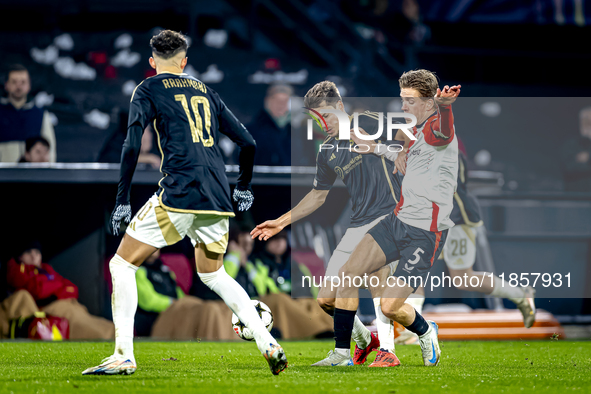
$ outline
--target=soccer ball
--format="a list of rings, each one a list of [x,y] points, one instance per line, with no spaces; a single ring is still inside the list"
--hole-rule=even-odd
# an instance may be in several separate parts
[[[256,300],[252,300],[252,304],[253,303],[258,314],[265,325],[268,331],[271,331],[273,324],[273,317],[272,313],[270,309],[267,305],[260,301]],[[252,341],[254,337],[251,330],[244,325],[234,313],[232,316],[232,325],[233,329],[239,337],[245,340]]]

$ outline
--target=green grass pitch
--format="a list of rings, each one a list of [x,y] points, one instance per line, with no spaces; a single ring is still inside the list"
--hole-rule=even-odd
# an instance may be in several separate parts
[[[106,342],[75,342],[53,343],[29,342],[0,342],[0,393],[174,393],[271,393],[370,393],[409,394],[443,392],[450,393],[512,393],[535,392],[560,393],[568,391],[591,392],[591,342],[554,341],[549,339],[544,341],[489,342],[442,342],[442,359],[440,365],[434,368],[423,367],[418,346],[398,346],[396,352],[402,363],[401,367],[380,369],[366,367],[375,356],[373,352],[366,365],[349,367],[310,367],[309,365],[323,358],[333,345],[333,341],[295,342],[282,342],[289,359],[289,368],[278,376],[273,376],[254,343],[241,341],[224,343],[210,342],[137,342],[135,346],[139,370],[132,376],[81,376],[81,370],[96,365],[113,351],[113,344]]]

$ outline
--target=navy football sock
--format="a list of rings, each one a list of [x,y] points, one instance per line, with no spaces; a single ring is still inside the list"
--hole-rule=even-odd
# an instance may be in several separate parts
[[[411,325],[407,326],[406,325],[406,329],[420,336],[425,334],[428,330],[429,329],[429,325],[425,319],[415,310],[415,319]]]
[[[334,325],[336,348],[339,349],[350,349],[351,345],[351,339],[356,311],[352,311],[335,308],[334,313]]]

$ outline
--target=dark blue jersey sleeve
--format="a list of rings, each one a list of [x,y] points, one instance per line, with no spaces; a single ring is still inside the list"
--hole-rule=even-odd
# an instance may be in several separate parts
[[[130,199],[130,192],[132,179],[140,152],[142,136],[145,128],[155,117],[155,111],[153,103],[150,98],[148,89],[140,83],[133,93],[130,106],[127,136],[123,146],[121,157],[120,180],[118,186],[117,203],[128,203]]]
[[[330,190],[335,182],[337,174],[329,167],[326,161],[326,157],[321,150],[317,155],[316,174],[314,181],[314,189],[321,190]]]

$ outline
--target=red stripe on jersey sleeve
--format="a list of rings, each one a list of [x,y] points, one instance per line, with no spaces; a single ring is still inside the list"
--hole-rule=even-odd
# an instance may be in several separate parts
[[[397,216],[404,203],[404,197],[401,188],[401,193],[400,200],[396,206],[394,212],[395,215]]]
[[[446,106],[440,106],[437,114],[432,118],[427,121],[428,122],[423,129],[425,140],[430,146],[444,146],[452,142],[455,134],[454,129],[454,122],[453,113],[451,109],[451,105]]]
[[[430,261],[431,267],[433,264],[434,260],[436,256],[435,256],[439,246],[439,244],[441,240],[441,235],[442,235],[441,231],[440,231],[436,233],[436,239],[434,251],[432,255],[432,257]]]
[[[430,228],[430,231],[435,232],[439,231],[438,230],[438,224],[437,226],[439,209],[438,205],[433,202],[432,203],[432,220]]]

